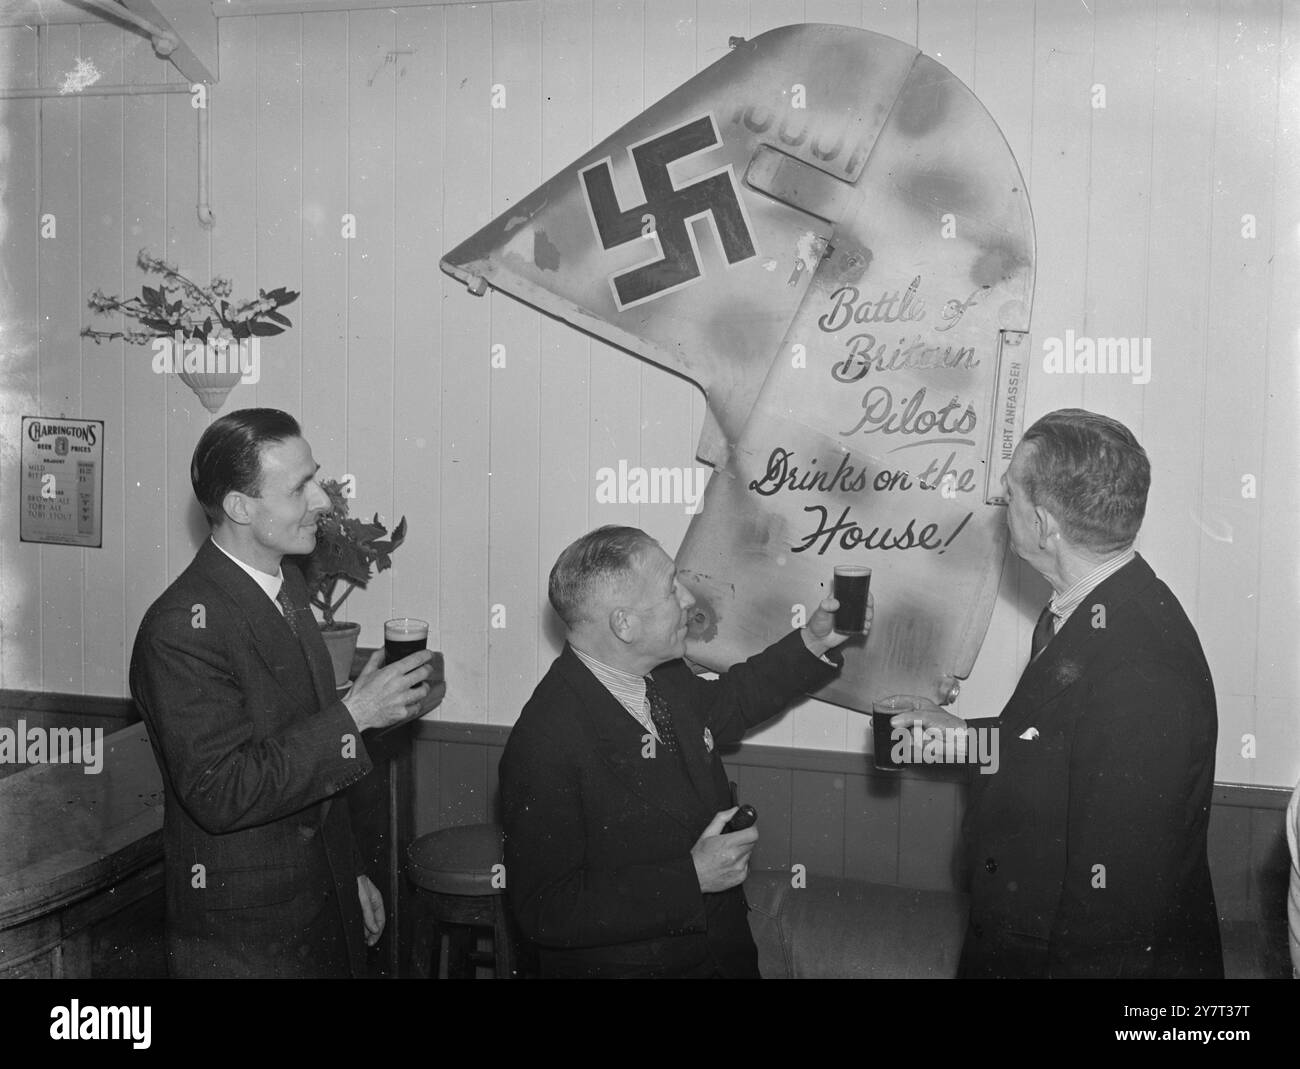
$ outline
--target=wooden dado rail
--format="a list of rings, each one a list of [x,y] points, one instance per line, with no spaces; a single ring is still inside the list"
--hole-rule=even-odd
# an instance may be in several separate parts
[[[756,868],[786,869],[802,863],[810,877],[832,875],[916,888],[957,889],[956,864],[964,799],[963,777],[941,769],[878,773],[863,754],[744,744],[724,758],[743,799],[759,810],[761,838],[753,859]],[[68,935],[87,930],[92,937],[8,974],[79,973],[59,955],[95,956],[111,974],[148,974],[157,967],[161,918],[158,813],[139,776],[156,773],[142,733],[129,744],[145,762],[110,761],[100,776],[84,776],[111,804],[80,807],[39,842],[17,843],[9,832],[16,814],[2,811],[27,791],[14,792],[16,776],[0,768],[0,827],[6,828],[0,882],[8,879],[15,916],[50,915],[41,931],[27,933],[55,946],[59,924]],[[1232,975],[1288,976],[1285,901],[1289,862],[1284,830],[1287,790],[1216,784],[1210,831],[1210,859]],[[413,753],[390,788],[413,807],[415,835],[451,825],[498,819],[497,766],[510,729],[504,726],[424,721],[415,724]],[[43,726],[102,725],[106,737],[139,722],[129,700],[0,690],[0,725],[11,726],[19,719]],[[69,895],[66,872],[57,865],[34,875],[54,879],[44,910],[33,910],[33,874],[19,875],[20,861],[49,865],[40,842],[69,859],[67,837],[82,835],[84,885]],[[109,835],[101,849],[119,853],[118,861],[95,857],[93,814],[118,815],[123,797],[143,804],[138,838]],[[128,898],[135,902],[134,916],[113,919],[99,909],[109,887],[126,873],[138,874]],[[149,930],[149,962],[121,960],[144,949],[134,938]],[[28,778],[65,770],[34,769],[20,775]],[[5,954],[0,946],[0,975],[5,974]],[[119,771],[132,782],[114,785]],[[0,915],[0,944],[7,924]]]
[[[761,837],[751,862],[755,868],[786,869],[801,863],[809,875],[841,876],[914,888],[960,889],[956,863],[964,805],[964,773],[938,769],[879,772],[872,767],[869,755],[747,744],[723,756],[742,800],[757,807]],[[1285,904],[1289,865],[1284,825],[1289,790],[1217,783],[1210,825],[1210,859],[1230,976],[1290,976]],[[415,732],[415,815],[417,835],[448,825],[498,820],[497,767],[510,729],[506,726],[420,721]]]

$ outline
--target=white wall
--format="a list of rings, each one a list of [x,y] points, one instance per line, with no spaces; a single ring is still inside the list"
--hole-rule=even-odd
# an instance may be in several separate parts
[[[675,548],[689,521],[679,506],[596,505],[593,473],[606,464],[691,465],[704,405],[694,387],[497,294],[477,300],[438,271],[438,256],[658,97],[725,53],[729,39],[801,19],[858,25],[914,43],[966,80],[1003,128],[1028,182],[1039,237],[1034,342],[1064,333],[1151,338],[1155,373],[1146,387],[1115,377],[1035,376],[1026,417],[1071,404],[1100,409],[1128,422],[1152,456],[1155,477],[1141,548],[1196,622],[1217,681],[1221,718],[1218,780],[1288,785],[1300,777],[1298,554],[1297,284],[1300,280],[1300,9],[1281,0],[1157,3],[1070,0],[886,3],[851,0],[522,0],[502,3],[243,16],[220,19],[220,81],[211,99],[213,231],[201,229],[195,213],[196,119],[186,95],[0,102],[4,277],[0,285],[0,576],[0,686],[123,695],[130,644],[144,608],[191,557],[201,530],[187,478],[188,455],[209,417],[184,385],[151,374],[146,350],[81,341],[89,291],[138,292],[135,253],[144,246],[197,272],[233,275],[237,295],[284,284],[302,290],[290,332],[263,343],[263,381],[237,388],[225,408],[272,404],[298,414],[325,472],[358,476],[358,510],[408,517],[411,534],[393,569],[348,602],[371,644],[390,613],[430,614],[451,682],[444,719],[510,724],[557,649],[544,601],[545,576],[560,548],[600,522],[636,522]],[[106,419],[105,547],[89,550],[18,543],[16,431],[22,413]],[[109,82],[179,80],[139,37],[98,24],[0,28],[0,85],[54,85],[77,57],[91,57]],[[996,712],[1026,659],[1031,619],[1017,606],[1046,596],[1041,579],[1011,564],[985,646],[959,706],[971,714]],[[841,750],[865,746],[863,717],[809,701],[760,733],[762,741]],[[57,238],[39,238],[41,214],[55,213]],[[507,368],[490,368],[491,345],[506,345]],[[356,239],[339,236],[344,212],[357,217]],[[492,85],[506,86],[507,107],[490,108]],[[506,628],[490,627],[491,606],[505,606]],[[1256,736],[1255,757],[1242,757],[1244,735]],[[1255,476],[1257,497],[1242,497],[1245,475]],[[1258,236],[1243,237],[1243,216],[1254,216]]]

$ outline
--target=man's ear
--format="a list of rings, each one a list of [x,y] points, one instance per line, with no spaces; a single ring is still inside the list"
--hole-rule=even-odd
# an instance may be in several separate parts
[[[248,498],[245,494],[232,490],[225,495],[222,502],[223,510],[227,519],[236,524],[247,525],[251,523],[251,517],[248,506]]]
[[[609,624],[611,632],[623,643],[629,644],[635,640],[638,626],[636,616],[621,607],[616,607],[609,613]]]
[[[1038,525],[1039,538],[1038,542],[1039,548],[1045,549],[1049,543],[1059,537],[1060,527],[1058,522],[1049,510],[1042,506],[1035,506],[1034,510]]]

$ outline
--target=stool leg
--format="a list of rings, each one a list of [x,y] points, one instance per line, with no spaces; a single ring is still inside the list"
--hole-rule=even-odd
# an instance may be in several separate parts
[[[415,914],[411,928],[412,934],[412,943],[409,958],[409,970],[412,977],[426,979],[432,975],[437,976],[441,946],[440,934],[429,904],[423,893],[418,893],[412,897],[411,906]]]
[[[495,968],[495,979],[511,979],[515,977],[515,966],[513,940],[508,909],[503,896],[498,896],[495,903],[493,937]]]
[[[476,976],[470,957],[473,950],[474,933],[472,928],[462,925],[449,925],[445,928],[448,942],[446,978],[451,979],[472,979]]]

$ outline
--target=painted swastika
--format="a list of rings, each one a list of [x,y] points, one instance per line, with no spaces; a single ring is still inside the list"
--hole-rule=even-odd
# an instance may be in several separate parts
[[[734,265],[757,255],[750,230],[738,198],[730,166],[676,189],[668,172],[668,164],[721,144],[712,116],[706,115],[629,148],[646,198],[645,202],[625,210],[619,207],[608,159],[583,169],[581,180],[596,235],[606,250],[646,237],[656,241],[660,256],[617,275],[611,280],[617,305],[624,309],[662,295],[701,278],[701,270],[690,224],[695,218],[710,217],[727,262]]]

